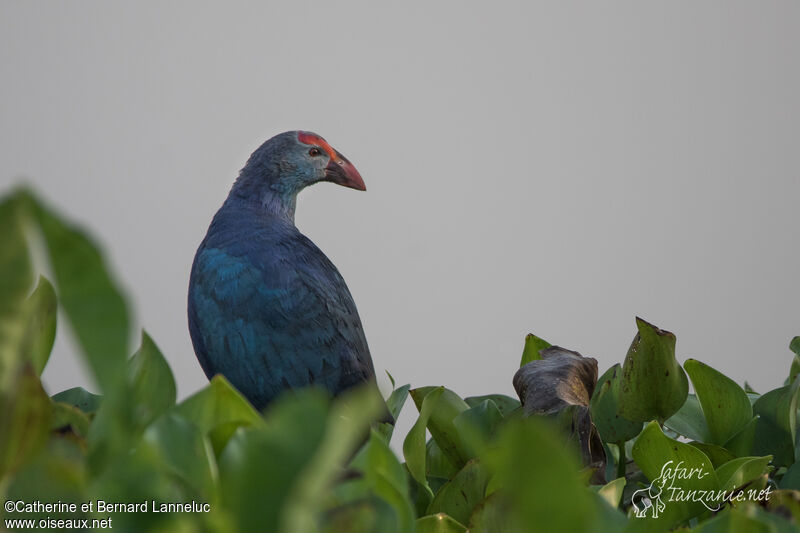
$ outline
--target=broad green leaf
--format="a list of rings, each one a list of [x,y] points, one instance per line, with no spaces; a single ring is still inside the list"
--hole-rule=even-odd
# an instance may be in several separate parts
[[[673,525],[702,514],[709,509],[717,509],[719,504],[715,501],[693,501],[684,497],[693,490],[702,491],[714,491],[718,489],[719,483],[711,462],[707,456],[696,447],[671,439],[664,435],[657,422],[653,421],[646,426],[633,445],[632,452],[633,459],[651,483],[650,495],[659,494],[664,506],[657,519],[666,524]],[[652,515],[648,515],[648,520],[652,519]]]
[[[113,390],[124,373],[129,341],[129,322],[127,305],[120,289],[109,273],[104,259],[98,248],[86,234],[66,222],[42,205],[29,193],[24,193],[31,215],[38,223],[45,241],[47,252],[54,273],[60,303],[74,331],[100,387],[104,390]]]
[[[328,415],[324,437],[313,457],[295,483],[284,510],[284,517],[282,521],[282,530],[290,533],[316,530],[316,519],[323,510],[324,505],[337,477],[348,459],[355,452],[369,430],[370,423],[380,415],[384,408],[383,400],[375,388],[368,384],[364,386],[348,390],[336,399]]]
[[[410,386],[407,384],[393,390],[386,402],[386,407],[394,420],[395,424],[385,423],[379,423],[378,431],[388,443],[391,439],[392,435],[401,411],[407,399]]]
[[[800,375],[792,384],[773,390],[762,395],[753,406],[754,413],[759,415],[753,448],[753,456],[773,455],[775,466],[789,466],[795,462],[795,438],[797,431],[798,390],[800,390]]]
[[[734,459],[722,465],[716,469],[717,476],[722,490],[729,491],[741,488],[747,484],[769,472],[772,468],[768,465],[772,458],[770,455],[763,457],[744,457]]]
[[[504,491],[498,491],[491,494],[485,499],[477,505],[471,517],[468,526],[469,533],[494,533],[499,532],[508,533],[512,532],[511,525],[512,518],[511,515],[512,506],[510,499]],[[513,533],[523,533],[523,531],[513,530]],[[546,531],[544,528],[540,531]]]
[[[503,420],[503,416],[492,400],[485,401],[460,413],[452,421],[459,434],[462,444],[470,455],[475,457],[482,453],[497,428]]]
[[[157,419],[145,432],[142,438],[157,449],[161,456],[166,469],[176,476],[191,489],[192,497],[205,502],[215,502],[215,486],[218,476],[216,461],[209,439],[194,425],[173,412]]]
[[[386,442],[373,430],[370,437],[367,455],[367,468],[365,474],[365,480],[367,484],[374,493],[392,506],[396,514],[398,522],[398,531],[405,533],[414,532],[414,513],[409,494],[406,472]]]
[[[374,497],[359,500],[334,508],[328,512],[322,528],[322,533],[399,533],[396,515],[392,507],[382,499]]]
[[[701,450],[709,459],[714,467],[714,469],[736,458],[736,455],[727,449],[717,445],[694,441],[690,441],[689,444]]]
[[[752,419],[752,410],[750,402],[744,390],[731,379],[702,362],[689,358],[683,365],[691,380],[697,397],[700,403],[713,444],[723,445],[741,430]]]
[[[444,388],[428,421],[427,428],[442,450],[457,467],[461,468],[471,456],[463,444],[457,429],[453,423],[454,418],[470,407],[458,395],[448,389]],[[420,387],[409,391],[419,411],[425,397],[437,387]]]
[[[53,395],[52,400],[56,402],[62,402],[76,407],[86,414],[93,414],[99,409],[102,400],[102,396],[91,393],[80,387],[75,387]]]
[[[741,510],[737,508],[730,508],[715,517],[700,524],[693,532],[700,533],[776,533],[776,530],[772,528],[770,524],[760,520],[746,510]]]
[[[442,513],[422,517],[416,520],[416,533],[466,533],[466,529],[463,525],[446,514]]]
[[[80,437],[85,438],[88,434],[89,426],[90,422],[88,416],[82,411],[76,407],[66,403],[53,401],[51,404],[51,415],[50,430],[60,433],[71,432]]]
[[[24,335],[22,348],[27,360],[31,361],[35,372],[40,376],[47,363],[55,340],[57,316],[57,301],[54,288],[46,278],[40,277],[36,288],[26,301],[28,324]]]
[[[259,414],[252,406],[223,376],[218,374],[212,378],[208,386],[186,399],[175,407],[175,412],[198,426],[202,431],[207,432],[219,425],[231,422],[236,422],[245,426],[262,424],[263,420]]]
[[[592,420],[596,427],[603,441],[617,444],[631,439],[638,435],[644,425],[640,422],[635,422],[625,419],[619,412],[619,385],[621,377],[621,365],[615,364],[604,373],[599,379],[593,393],[590,404]]]
[[[743,428],[726,443],[724,447],[733,453],[736,457],[743,457],[752,455],[756,436],[756,431],[758,428],[758,419],[760,418],[757,414]]]
[[[176,394],[175,382],[169,365],[156,345],[147,333],[142,330],[141,344],[139,349],[129,361],[128,376],[134,403],[133,407],[135,419],[140,426],[144,427],[175,404]]]
[[[800,490],[800,462],[796,462],[790,466],[784,474],[780,481],[779,486],[780,489],[787,489]]]
[[[33,272],[24,231],[24,215],[19,199],[19,194],[13,194],[0,201],[0,228],[2,228],[2,245],[0,245],[0,391],[8,391],[24,359],[22,355],[21,346],[28,322],[25,299],[33,280]]]
[[[476,460],[470,460],[456,475],[439,490],[427,510],[427,514],[445,513],[462,524],[468,523],[475,506],[484,499],[490,473]]]
[[[492,400],[503,416],[505,417],[517,409],[521,407],[521,403],[518,399],[502,394],[491,394],[487,395],[468,397],[464,398],[465,403],[470,407],[474,407],[480,404],[486,400]]]
[[[271,405],[264,423],[247,428],[239,428],[227,444],[219,460],[221,504],[230,512],[238,531],[279,531],[286,504],[297,481],[302,475],[324,438],[327,421],[328,407],[327,397],[316,389],[305,389],[294,394],[282,396]],[[226,417],[204,415],[201,419],[201,428],[209,427],[209,420],[219,421]]]
[[[789,349],[797,355],[800,356],[800,336],[795,336],[790,342]]]
[[[586,488],[580,477],[578,460],[563,443],[563,438],[547,421],[536,417],[510,421],[500,429],[496,442],[486,453],[482,461],[498,478],[497,483],[504,488],[494,493],[491,497],[508,498],[507,527],[501,531],[525,531],[530,524],[536,524],[538,531],[586,531],[596,518],[596,505],[591,493]],[[480,516],[471,518],[471,525],[478,521],[485,525],[489,520]],[[483,525],[475,531],[487,531]]]
[[[17,469],[36,454],[44,446],[50,430],[51,410],[51,401],[43,389],[37,375],[29,364],[17,371],[13,388],[0,392],[0,483],[5,475]]]
[[[532,361],[541,359],[539,352],[551,346],[551,344],[531,333],[526,336],[523,352],[521,359],[520,366],[521,367]]]
[[[430,491],[429,485],[426,476],[426,430],[431,416],[445,390],[442,386],[425,395],[418,407],[420,415],[416,422],[409,431],[403,443],[403,454],[409,471],[414,479],[423,487]]]
[[[628,351],[623,366],[620,385],[619,404],[620,414],[631,421],[645,422],[655,419],[662,422],[676,413],[685,402],[688,392],[688,380],[685,373],[675,358],[675,335],[652,325],[641,319],[636,318],[638,331]]]
[[[443,478],[448,480],[452,478],[459,470],[441,450],[434,438],[429,438],[426,445],[425,469],[430,482],[431,477]]]
[[[626,477],[621,477],[611,481],[598,489],[598,493],[611,507],[616,508],[618,507],[622,498],[623,492],[626,485]]]

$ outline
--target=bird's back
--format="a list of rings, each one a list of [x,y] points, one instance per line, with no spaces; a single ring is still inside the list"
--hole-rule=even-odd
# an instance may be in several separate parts
[[[374,380],[374,369],[356,306],[342,277],[327,257],[289,222],[261,213],[254,205],[225,203],[215,217],[195,257],[190,280],[188,307],[190,334],[199,360],[207,376],[222,373],[258,408],[262,408],[285,389],[315,384],[323,386],[334,394],[365,381]]]

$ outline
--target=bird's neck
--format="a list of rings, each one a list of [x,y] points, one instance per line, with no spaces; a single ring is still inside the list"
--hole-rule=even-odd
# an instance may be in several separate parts
[[[267,216],[294,225],[297,193],[288,193],[274,190],[268,187],[263,187],[259,190],[249,190],[233,188],[228,201],[240,205],[246,205]]]

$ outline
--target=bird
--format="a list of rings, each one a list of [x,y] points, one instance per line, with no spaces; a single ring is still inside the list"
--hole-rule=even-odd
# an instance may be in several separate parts
[[[353,298],[342,276],[328,257],[295,226],[296,197],[305,187],[320,182],[329,182],[360,191],[366,190],[363,179],[353,164],[322,137],[310,131],[288,131],[272,137],[253,152],[235,180],[226,199],[215,215],[195,255],[191,270],[188,293],[188,325],[196,356],[208,379],[220,373],[260,411],[285,391],[313,385],[324,387],[333,396],[365,382],[375,383],[375,371],[362,324]]]

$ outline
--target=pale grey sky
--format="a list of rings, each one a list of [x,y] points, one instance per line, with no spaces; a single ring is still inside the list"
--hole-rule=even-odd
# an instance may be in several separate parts
[[[791,360],[788,343],[800,330],[800,250],[797,237],[800,176],[800,5],[796,2],[347,2],[224,3],[172,2],[3,2],[0,7],[0,182],[3,189],[25,176],[59,211],[89,228],[103,245],[134,306],[138,323],[150,332],[172,365],[182,398],[207,383],[189,344],[185,308],[189,268],[196,248],[246,157],[265,139],[290,128],[317,131],[356,165],[369,187],[365,194],[323,183],[304,192],[298,202],[297,225],[328,254],[347,280],[358,306],[382,384],[384,369],[413,386],[444,384],[463,395],[512,391],[511,382],[528,331],[599,360],[601,371],[622,359],[635,332],[635,314],[677,334],[679,360],[694,357],[761,391],[781,385]],[[51,393],[76,385],[91,387],[62,328],[44,380]]]

